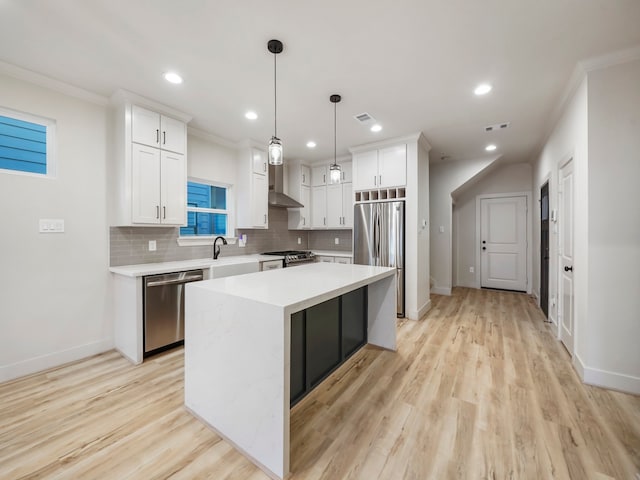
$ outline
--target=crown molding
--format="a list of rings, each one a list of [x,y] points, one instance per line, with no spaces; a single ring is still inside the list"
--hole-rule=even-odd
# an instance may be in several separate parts
[[[421,132],[400,137],[391,138],[386,140],[378,141],[349,148],[349,150],[352,154],[390,146],[395,144],[404,143],[416,142],[428,151],[432,148],[427,141],[422,132]]]
[[[108,103],[108,98],[78,87],[69,84],[27,69],[22,68],[15,65],[0,61],[0,73],[21,80],[82,100],[87,101],[105,107]]]
[[[145,97],[123,89],[117,89],[109,99],[113,102],[128,102],[133,103],[142,107],[146,107],[160,113],[180,120],[186,124],[190,122],[193,117],[179,110],[167,106],[154,100]]]
[[[640,45],[626,49],[620,50],[603,55],[583,60],[578,62],[578,66],[586,73],[596,70],[606,68],[617,65],[631,62],[640,59]]]
[[[238,149],[240,144],[228,140],[205,131],[196,128],[188,125],[187,130],[188,134],[206,141],[208,141],[227,148],[232,149]]]

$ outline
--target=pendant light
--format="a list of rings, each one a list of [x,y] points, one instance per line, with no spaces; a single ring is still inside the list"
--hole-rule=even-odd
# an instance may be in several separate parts
[[[337,164],[337,103],[341,101],[341,95],[335,94],[330,96],[330,100],[334,105],[334,163],[330,167],[330,180],[331,184],[339,184],[341,180],[341,166]]]
[[[274,56],[274,134],[271,138],[268,148],[268,156],[269,164],[274,165],[283,165],[283,148],[281,140],[277,136],[277,79],[276,75],[277,71],[276,60],[276,56],[283,51],[283,45],[281,41],[273,39],[268,42],[268,49]]]

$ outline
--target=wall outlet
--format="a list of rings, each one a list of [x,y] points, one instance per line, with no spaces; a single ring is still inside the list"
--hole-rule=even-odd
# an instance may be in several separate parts
[[[301,245],[302,241],[301,243],[301,239],[299,236],[297,239],[297,244],[300,245]]]
[[[246,245],[247,239],[247,235],[245,234],[243,234],[238,237],[238,247],[240,248],[244,248]]]
[[[472,266],[469,267],[469,272],[471,273],[475,273],[475,268]]]
[[[335,245],[339,245],[339,237],[335,237],[334,242],[335,240]]]
[[[151,251],[156,251],[157,247],[156,241],[154,240],[150,240],[148,243],[148,250]]]
[[[439,226],[439,231],[440,233],[444,233],[444,226],[440,225],[442,226]]]

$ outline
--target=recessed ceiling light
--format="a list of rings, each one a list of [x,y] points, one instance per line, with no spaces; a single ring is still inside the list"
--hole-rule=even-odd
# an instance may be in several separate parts
[[[497,146],[493,144],[489,144],[491,145],[487,145],[485,148],[486,151],[495,151],[497,148]]]
[[[373,132],[380,132],[382,130],[382,126],[379,124],[375,124],[369,129]]]
[[[176,84],[180,84],[184,81],[183,80],[181,76],[174,72],[167,72],[163,74],[163,75],[165,79],[166,80],[171,83]]]
[[[309,148],[314,148],[316,147],[316,143],[314,141],[310,141],[306,143],[306,146]]]
[[[480,95],[484,95],[488,93],[492,90],[492,86],[488,84],[484,83],[477,86],[474,91],[474,94],[480,96]]]
[[[249,111],[245,113],[245,117],[250,120],[256,120],[258,117],[257,113],[253,111]]]

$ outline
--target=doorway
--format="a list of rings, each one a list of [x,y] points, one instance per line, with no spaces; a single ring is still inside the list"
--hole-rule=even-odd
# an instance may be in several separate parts
[[[574,243],[573,233],[574,229],[574,212],[573,205],[574,191],[573,159],[561,166],[559,173],[558,209],[558,230],[559,236],[558,241],[559,261],[558,310],[560,339],[571,355],[573,355],[574,335],[574,302],[573,261],[574,253],[573,249]]]
[[[549,273],[549,186],[548,182],[542,186],[540,194],[540,217],[541,221],[540,256],[540,306],[546,318],[548,319],[548,313]]]
[[[527,291],[527,196],[500,196],[500,197],[480,199],[480,249],[481,287],[519,291]]]

